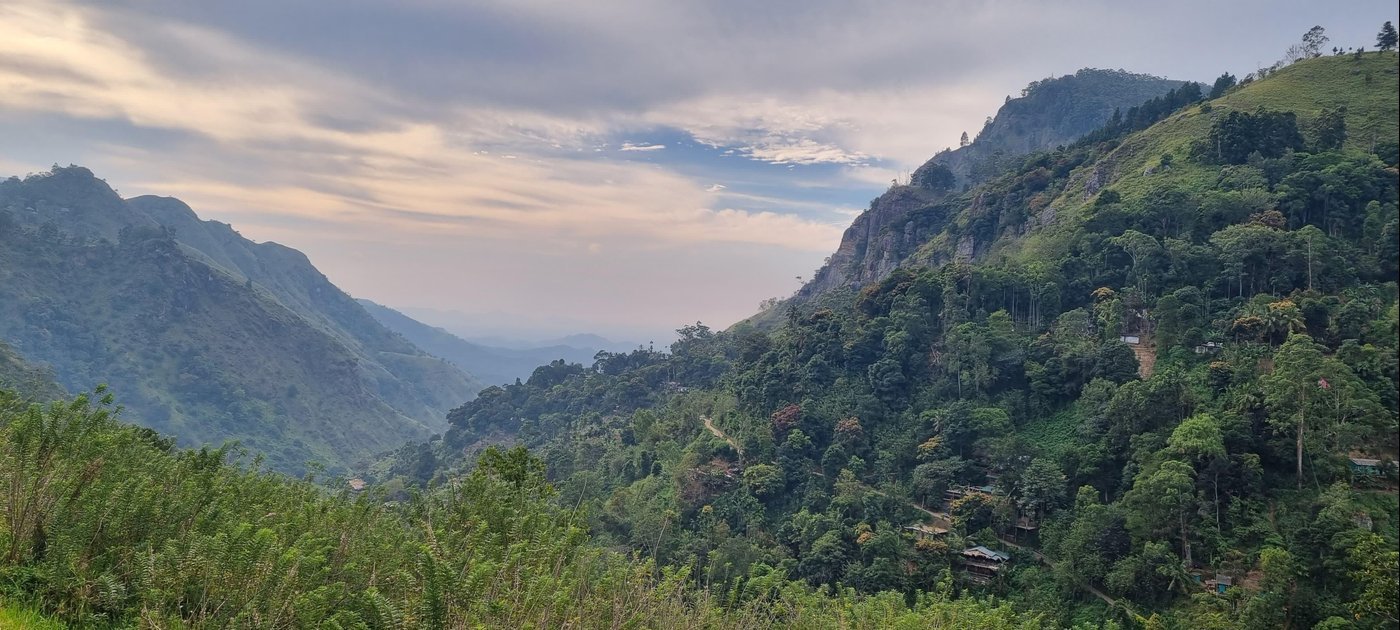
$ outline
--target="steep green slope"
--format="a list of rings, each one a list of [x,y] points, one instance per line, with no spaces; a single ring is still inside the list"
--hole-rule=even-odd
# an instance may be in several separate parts
[[[380,397],[409,416],[432,423],[443,415],[443,410],[481,387],[473,376],[445,368],[417,347],[378,322],[363,306],[330,282],[301,252],[276,243],[254,243],[242,237],[227,224],[201,220],[187,205],[175,198],[144,196],[127,200],[129,206],[150,216],[157,224],[171,228],[177,240],[235,275],[249,280],[258,288],[272,294],[282,305],[337,339],[364,359],[364,367]]]
[[[968,188],[1018,166],[1027,153],[1050,150],[1069,143],[1097,129],[1124,110],[1135,115],[1138,107],[1159,102],[1189,88],[1198,90],[1200,85],[1123,72],[1085,69],[1073,75],[1043,80],[1028,86],[1020,98],[1008,100],[971,144],[935,155],[912,174],[909,185],[895,186],[879,197],[846,229],[839,247],[791,302],[798,303],[820,302],[823,295],[858,288],[884,277],[942,232],[964,207],[979,203],[979,198]],[[762,326],[774,325],[782,305],[753,317],[750,322]],[[961,258],[976,254],[977,243],[955,241],[950,244]]]
[[[1315,125],[1324,111],[1346,106],[1346,147],[1368,151],[1396,143],[1397,85],[1394,57],[1387,53],[1366,55],[1359,59],[1349,55],[1304,60],[1275,72],[1265,80],[1251,81],[1206,105],[1184,108],[1140,133],[1077,143],[1064,149],[1033,154],[1004,164],[1005,171],[982,185],[960,192],[916,180],[916,185],[894,187],[880,197],[849,228],[837,252],[799,293],[799,302],[810,302],[827,293],[856,289],[879,280],[899,266],[935,265],[1001,257],[1027,261],[1061,256],[1086,219],[1086,210],[1098,201],[1098,192],[1111,189],[1127,205],[1140,204],[1168,188],[1204,194],[1221,186],[1219,166],[1189,159],[1207,139],[1213,121],[1235,112],[1253,112],[1261,108],[1294,112],[1305,141],[1316,137]],[[754,318],[755,322],[774,324],[776,312]]]
[[[453,413],[443,439],[400,450],[382,470],[411,481],[445,479],[485,442],[511,435],[542,457],[565,502],[585,509],[600,540],[687,569],[707,584],[739,584],[770,566],[815,585],[840,585],[867,592],[995,594],[1061,625],[1174,627],[1393,627],[1400,538],[1399,365],[1400,178],[1396,169],[1395,53],[1310,60],[1240,87],[1204,108],[1194,96],[1137,127],[1116,126],[1063,150],[1028,156],[1008,172],[964,193],[925,196],[923,186],[892,189],[887,197],[910,206],[892,232],[922,234],[918,254],[859,291],[844,286],[782,313],[774,331],[741,324],[722,334],[688,326],[668,353],[603,354],[592,366],[558,364],[542,367],[525,383],[489,389]],[[1360,78],[1337,88],[1338,73]],[[1311,102],[1315,111],[1280,110]]]
[[[1283,68],[1265,79],[1247,83],[1204,106],[1191,107],[1126,140],[1094,162],[1073,173],[1063,191],[1046,206],[1052,229],[1038,230],[1024,242],[1004,241],[1001,250],[1029,257],[1051,255],[1063,247],[1064,236],[1081,228],[1085,212],[1101,190],[1117,190],[1126,204],[1142,203],[1155,192],[1168,188],[1182,188],[1199,192],[1211,191],[1220,184],[1219,167],[1189,158],[1208,134],[1212,123],[1232,111],[1253,112],[1261,108],[1296,113],[1298,126],[1307,141],[1316,140],[1315,124],[1325,110],[1346,107],[1346,148],[1367,152],[1398,141],[1395,121],[1400,117],[1400,79],[1393,54],[1373,54],[1357,59],[1350,55],[1305,60]],[[1164,155],[1171,156],[1167,169],[1160,166]]]
[[[312,458],[338,469],[368,454],[441,428],[446,409],[480,387],[459,369],[420,350],[380,324],[316,270],[301,253],[273,243],[253,244],[223,224],[202,221],[177,200],[145,198],[127,204],[86,169],[72,167],[0,184],[0,292],[0,333],[27,357],[52,365],[60,381],[74,391],[105,382],[115,387],[138,421],[192,444],[236,439],[266,455],[275,468],[294,472]]]

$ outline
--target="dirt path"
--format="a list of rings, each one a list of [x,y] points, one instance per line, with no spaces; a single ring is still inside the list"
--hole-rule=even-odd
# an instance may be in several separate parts
[[[722,439],[732,447],[742,459],[743,455],[743,450],[737,441],[733,439],[715,426],[711,418],[707,416],[701,416],[705,428],[716,437]]]
[[[930,516],[932,525],[946,529],[951,529],[951,519],[948,514],[934,511],[926,508],[913,501],[906,501],[907,505]],[[870,486],[866,485],[866,488],[871,492],[880,496],[891,497],[887,493]]]
[[[1139,376],[1144,379],[1150,378],[1154,370],[1155,364],[1155,346],[1151,346],[1141,344],[1137,345],[1129,345],[1135,355],[1139,363]]]

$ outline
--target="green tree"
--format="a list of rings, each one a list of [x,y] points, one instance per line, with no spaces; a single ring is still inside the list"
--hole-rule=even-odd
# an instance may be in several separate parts
[[[1393,627],[1400,622],[1400,600],[1396,596],[1396,588],[1400,581],[1400,553],[1382,537],[1375,534],[1367,534],[1361,542],[1350,549],[1350,560],[1356,568],[1351,576],[1362,589],[1357,599],[1347,605],[1358,618],[1368,618],[1377,622],[1380,627]]]
[[[1347,137],[1346,122],[1347,109],[1345,105],[1334,108],[1324,108],[1315,120],[1312,126],[1314,138],[1314,149],[1320,151],[1325,151],[1341,149]]]
[[[1021,508],[1028,510],[1037,518],[1048,510],[1057,506],[1065,499],[1066,485],[1066,478],[1059,465],[1048,458],[1035,458],[1022,474],[1019,483]]]
[[[1233,87],[1236,85],[1237,81],[1236,77],[1230,73],[1226,72],[1215,80],[1209,93],[1209,99],[1215,99],[1221,97]]]
[[[755,496],[761,499],[770,499],[779,496],[786,485],[783,470],[777,466],[766,464],[759,464],[747,467],[743,473],[743,480],[745,484]]]
[[[1314,26],[1302,36],[1303,52],[1309,57],[1316,57],[1320,56],[1324,46],[1330,40],[1325,34],[1325,29],[1320,26]]]
[[[1271,546],[1263,549],[1259,555],[1259,564],[1262,575],[1260,582],[1261,591],[1249,601],[1241,615],[1242,620],[1247,628],[1263,630],[1267,628],[1291,628],[1295,609],[1295,600],[1301,568],[1293,554],[1284,549]]]
[[[1386,21],[1377,35],[1376,44],[1379,50],[1384,51],[1394,50],[1397,45],[1397,30],[1390,21]]]
[[[1355,441],[1386,424],[1385,413],[1375,393],[1346,365],[1336,358],[1324,356],[1324,348],[1305,335],[1294,333],[1275,355],[1273,372],[1261,379],[1269,412],[1268,422],[1279,433],[1292,432],[1294,436],[1297,483],[1301,489],[1304,455],[1307,450],[1339,451],[1350,448]]]
[[[1265,396],[1271,411],[1268,421],[1279,432],[1293,431],[1295,438],[1296,474],[1297,487],[1302,488],[1304,445],[1313,409],[1321,392],[1319,382],[1322,378],[1323,348],[1314,342],[1311,337],[1303,334],[1292,334],[1274,356],[1274,371],[1264,379]]]
[[[1142,472],[1135,478],[1133,487],[1124,497],[1124,501],[1134,509],[1129,516],[1129,524],[1141,534],[1143,538],[1148,538],[1157,533],[1174,529],[1179,531],[1183,556],[1187,564],[1191,564],[1191,549],[1188,537],[1188,514],[1195,501],[1195,472],[1190,465],[1180,461],[1166,460],[1151,470]]]
[[[1157,276],[1157,265],[1163,253],[1162,247],[1159,241],[1151,236],[1134,230],[1127,230],[1122,234],[1109,239],[1110,244],[1120,248],[1129,255],[1132,262],[1132,275],[1134,279],[1135,285],[1140,292],[1146,293],[1150,289],[1147,285],[1148,279]]]
[[[1168,441],[1168,447],[1174,455],[1185,459],[1198,469],[1209,470],[1212,474],[1212,488],[1216,527],[1220,527],[1219,490],[1219,473],[1229,463],[1219,423],[1215,418],[1207,414],[1198,414],[1185,420],[1174,429]]]

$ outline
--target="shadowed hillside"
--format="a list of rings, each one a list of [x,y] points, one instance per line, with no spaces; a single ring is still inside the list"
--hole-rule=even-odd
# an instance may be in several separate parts
[[[59,381],[74,392],[105,382],[120,394],[133,419],[192,445],[237,439],[281,470],[295,471],[312,458],[337,468],[361,456],[440,429],[447,409],[480,388],[471,377],[389,331],[325,278],[300,252],[274,243],[253,244],[222,223],[202,221],[178,200],[146,197],[126,202],[84,168],[70,167],[0,185],[0,335],[25,357],[51,365]]]

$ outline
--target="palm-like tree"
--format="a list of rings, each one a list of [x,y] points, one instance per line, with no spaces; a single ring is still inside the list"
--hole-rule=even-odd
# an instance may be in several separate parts
[[[1264,334],[1271,343],[1280,343],[1292,333],[1305,331],[1306,327],[1304,319],[1300,309],[1290,300],[1283,300],[1268,304],[1267,308],[1260,316],[1264,323]]]

